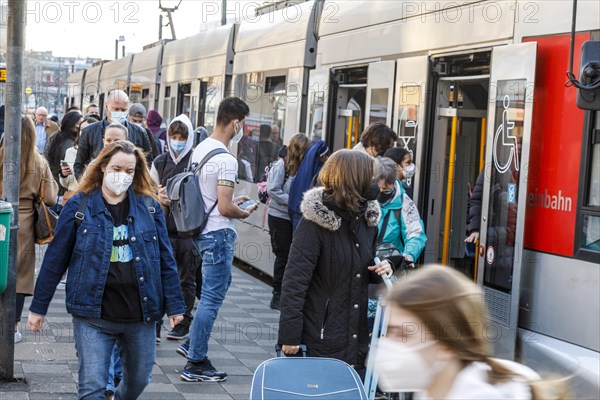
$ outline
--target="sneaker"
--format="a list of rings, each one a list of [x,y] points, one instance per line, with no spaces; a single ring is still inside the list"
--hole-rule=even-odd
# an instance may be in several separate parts
[[[189,351],[189,338],[188,340],[179,346],[176,351],[178,354],[186,358],[187,358]]]
[[[22,335],[18,330],[14,332],[14,344],[22,342]]]
[[[207,357],[201,362],[194,362],[188,361],[181,376],[181,380],[188,382],[220,382],[225,381],[227,377],[226,373],[215,369]]]
[[[167,339],[172,340],[179,340],[187,338],[189,335],[189,329],[190,329],[189,325],[181,324],[181,323],[177,325],[166,335]]]

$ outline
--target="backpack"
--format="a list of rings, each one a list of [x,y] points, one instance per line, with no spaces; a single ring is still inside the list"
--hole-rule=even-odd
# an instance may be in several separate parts
[[[268,190],[268,185],[269,173],[273,166],[278,160],[271,162],[266,168],[265,166],[265,171],[261,181],[257,183],[258,195],[259,201],[263,204],[267,204],[269,199]],[[288,178],[288,174],[286,170],[284,180],[284,185]]]
[[[217,205],[218,199],[207,212],[206,209],[199,182],[197,175],[205,164],[212,158],[219,154],[230,154],[226,149],[216,149],[209,152],[199,164],[191,164],[186,171],[171,177],[167,182],[167,194],[171,202],[171,212],[177,228],[180,237],[193,237],[201,234],[207,224],[209,215]]]

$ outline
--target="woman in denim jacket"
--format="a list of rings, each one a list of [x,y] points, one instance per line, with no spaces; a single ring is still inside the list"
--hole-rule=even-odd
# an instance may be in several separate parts
[[[37,282],[28,320],[28,328],[36,332],[41,330],[45,315],[57,285],[63,273],[68,270],[66,289],[66,309],[73,317],[74,338],[79,360],[78,399],[103,399],[112,351],[115,343],[119,344],[124,372],[122,380],[116,391],[116,399],[137,399],[150,381],[152,368],[155,358],[155,322],[166,312],[173,327],[180,322],[185,309],[180,289],[176,266],[169,241],[163,214],[155,198],[155,188],[147,169],[143,153],[130,142],[119,141],[106,146],[89,168],[80,183],[79,192],[66,203],[58,222],[54,240],[48,247]]]

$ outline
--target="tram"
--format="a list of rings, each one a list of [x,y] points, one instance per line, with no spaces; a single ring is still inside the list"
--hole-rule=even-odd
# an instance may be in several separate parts
[[[391,126],[399,135],[398,144],[412,152],[418,171],[410,184],[426,227],[428,242],[422,261],[445,263],[473,277],[484,289],[493,324],[484,328],[498,355],[517,359],[539,371],[572,377],[575,398],[598,398],[600,384],[600,111],[579,109],[577,88],[565,86],[570,57],[573,0],[541,1],[467,1],[459,2],[357,1],[309,1],[177,41],[160,43],[126,59],[102,63],[69,77],[69,105],[101,104],[108,88],[127,88],[131,93],[140,92],[139,101],[161,113],[167,123],[179,113],[187,113],[195,124],[213,128],[217,103],[228,94],[245,98],[251,109],[243,134],[250,138],[231,149],[249,173],[241,180],[236,192],[256,197],[261,163],[248,158],[244,146],[266,133],[286,144],[298,131],[327,142],[331,150],[354,147],[366,125],[380,120]],[[263,206],[247,220],[237,222],[236,257],[271,276],[273,259],[266,223],[266,211]],[[580,48],[600,40],[600,2],[581,0],[577,1],[574,65],[577,72],[583,64]],[[465,251],[469,197],[480,173],[484,175],[480,236],[474,256]]]

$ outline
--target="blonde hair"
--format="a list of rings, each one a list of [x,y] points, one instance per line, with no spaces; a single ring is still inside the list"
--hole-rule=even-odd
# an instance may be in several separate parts
[[[310,142],[308,138],[305,134],[299,133],[292,137],[288,146],[287,153],[285,160],[285,168],[287,172],[291,176],[295,176],[298,171]]]
[[[339,207],[357,213],[366,199],[362,196],[368,192],[373,181],[374,169],[374,162],[372,158],[366,154],[362,152],[347,150],[339,150],[332,155],[325,163],[319,175],[319,179],[325,188],[324,193],[324,200],[328,201],[332,201]]]
[[[146,159],[142,151],[129,141],[118,141],[110,144],[105,147],[94,160],[94,162],[89,164],[85,172],[79,185],[78,191],[87,194],[101,187],[104,177],[104,172],[101,170],[106,167],[114,155],[120,152],[127,154],[133,154],[136,159],[136,163],[132,187],[136,194],[151,197],[158,201],[156,185],[150,176],[146,163]]]
[[[438,265],[428,265],[410,274],[396,285],[387,298],[388,303],[406,310],[420,319],[425,326],[422,330],[456,354],[465,365],[475,361],[484,362],[491,368],[489,379],[492,384],[511,380],[518,376],[522,377],[498,361],[491,358],[491,349],[484,335],[484,331],[489,320],[484,300],[482,289],[459,272],[449,267]],[[568,398],[565,382],[529,381],[533,399],[564,399]]]

